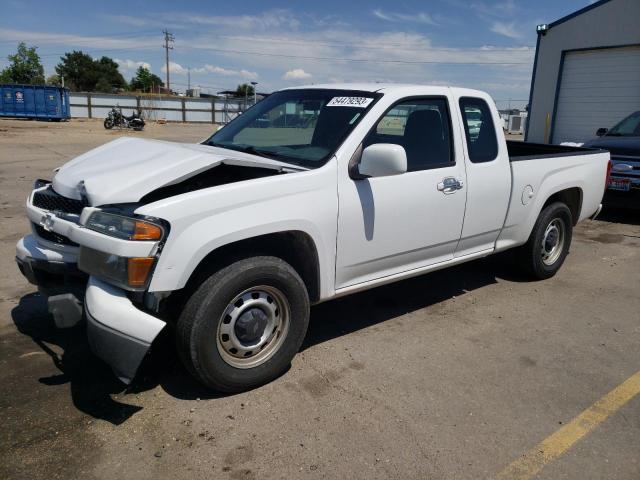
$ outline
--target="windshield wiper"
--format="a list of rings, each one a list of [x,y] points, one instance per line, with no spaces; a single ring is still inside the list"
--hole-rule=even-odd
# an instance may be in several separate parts
[[[271,159],[281,161],[277,155],[267,151],[257,148],[253,146],[248,146],[244,147],[239,147],[239,151],[246,153],[252,154],[265,157]]]

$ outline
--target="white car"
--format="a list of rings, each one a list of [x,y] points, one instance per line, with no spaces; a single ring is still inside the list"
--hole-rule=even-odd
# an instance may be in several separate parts
[[[609,153],[598,150],[505,141],[498,112],[487,93],[459,88],[363,84],[312,86],[281,90],[271,95],[198,145],[122,137],[73,159],[59,169],[51,182],[39,180],[27,201],[27,213],[34,230],[17,244],[17,261],[24,275],[50,295],[48,303],[58,326],[70,326],[85,317],[92,351],[111,365],[121,380],[130,381],[158,333],[171,323],[180,355],[189,371],[206,386],[223,391],[240,391],[265,383],[284,372],[304,339],[312,304],[472,260],[516,247],[521,267],[537,280],[551,277],[559,270],[569,250],[574,224],[598,214],[606,182]],[[284,112],[291,117],[312,112],[315,118],[293,128],[277,121]],[[83,299],[71,289],[75,285],[86,291]]]

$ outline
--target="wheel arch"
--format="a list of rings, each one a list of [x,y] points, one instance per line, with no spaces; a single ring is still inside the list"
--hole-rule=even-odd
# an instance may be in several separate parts
[[[581,188],[576,186],[557,191],[549,196],[540,209],[540,213],[549,205],[555,202],[565,203],[571,212],[573,226],[575,226],[579,220],[582,208],[583,192]]]
[[[242,239],[217,247],[206,255],[198,264],[189,277],[184,290],[190,291],[199,284],[212,273],[236,261],[253,256],[273,256],[288,262],[300,276],[305,284],[311,302],[317,302],[320,298],[321,281],[318,249],[312,237],[306,232],[299,230],[288,230],[259,235]]]

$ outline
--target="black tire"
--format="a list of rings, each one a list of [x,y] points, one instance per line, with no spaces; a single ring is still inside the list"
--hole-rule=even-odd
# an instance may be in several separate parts
[[[520,246],[517,252],[518,261],[525,273],[535,279],[543,280],[554,276],[563,264],[569,251],[572,238],[573,221],[571,212],[565,203],[555,202],[544,208],[538,217],[526,245]],[[553,249],[554,240],[553,233],[554,228],[559,233],[555,235],[561,235],[562,248]]]
[[[104,128],[109,130],[113,128],[114,127],[114,123],[113,122],[110,118],[106,118],[104,121]]]
[[[274,379],[284,373],[303,342],[307,330],[309,318],[309,298],[304,282],[290,265],[279,258],[266,256],[258,256],[237,261],[214,273],[201,283],[188,300],[177,322],[176,335],[178,353],[185,366],[196,379],[209,388],[223,392],[238,392],[257,387]],[[283,305],[280,315],[288,308],[288,327],[284,333],[272,335],[275,343],[266,345],[265,351],[270,355],[255,366],[241,368],[231,363],[244,361],[233,358],[221,338],[225,337],[219,330],[229,323],[229,308],[234,308],[232,303],[242,292],[265,287],[277,292],[275,300],[284,298],[289,305]],[[241,315],[233,321],[234,339],[238,338],[235,334]],[[262,351],[258,349],[255,359],[262,355]]]

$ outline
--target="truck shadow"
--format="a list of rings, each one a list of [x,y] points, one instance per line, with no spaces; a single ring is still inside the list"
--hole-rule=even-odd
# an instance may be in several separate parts
[[[444,301],[497,282],[499,278],[517,282],[529,280],[523,276],[512,272],[512,255],[508,252],[503,254],[434,272],[317,305],[312,310],[308,334],[303,345],[302,350],[324,342],[336,337],[346,335],[424,308],[435,306]]]
[[[81,326],[63,330],[57,328],[48,312],[45,298],[36,292],[21,297],[19,304],[11,311],[13,321],[19,332],[30,337],[37,346],[50,357],[52,363],[59,372],[51,375],[37,378],[24,378],[24,382],[38,381],[34,388],[53,387],[69,383],[72,402],[79,410],[95,418],[102,419],[114,424],[121,423],[142,408],[117,401],[112,396],[123,391],[123,387],[108,367],[91,353],[87,342],[85,329]]]
[[[13,321],[20,333],[30,337],[37,346],[50,357],[52,364],[60,372],[44,377],[24,378],[24,382],[37,381],[36,388],[69,384],[71,400],[77,409],[95,418],[119,425],[143,408],[122,402],[128,393],[139,393],[159,387],[177,399],[214,399],[222,396],[205,389],[191,377],[181,364],[176,353],[169,329],[155,341],[153,350],[143,363],[134,382],[127,387],[117,379],[108,366],[93,355],[89,348],[84,327],[61,330],[56,328],[47,310],[45,298],[36,293],[24,295],[12,312]],[[443,301],[497,282],[498,277],[514,281],[527,280],[511,273],[510,256],[504,255],[481,260],[414,278],[321,304],[312,308],[309,330],[303,345],[302,350],[389,320],[410,312],[438,304]]]

